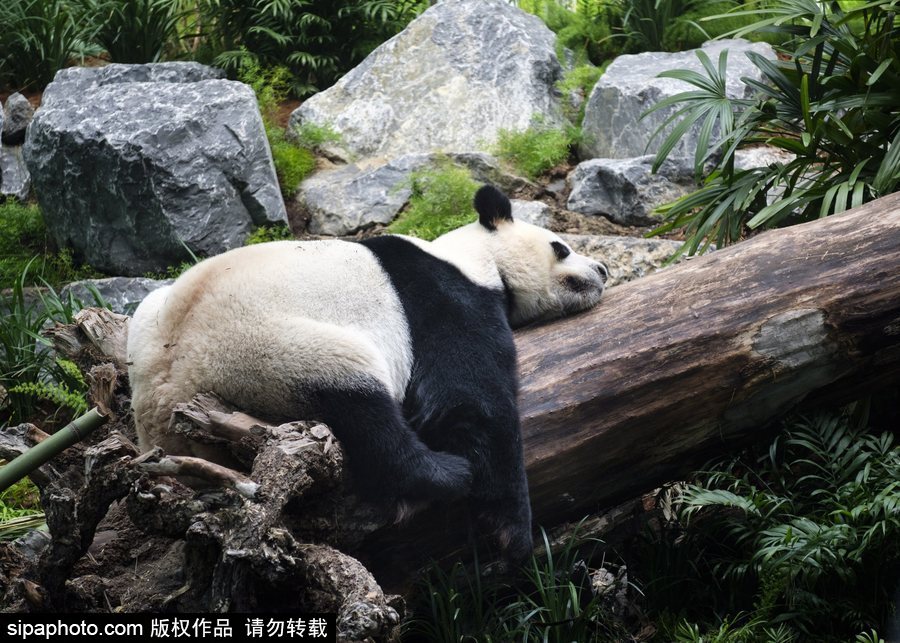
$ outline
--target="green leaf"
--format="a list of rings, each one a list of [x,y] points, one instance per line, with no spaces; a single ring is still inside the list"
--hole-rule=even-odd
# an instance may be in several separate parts
[[[875,84],[884,72],[884,71],[888,69],[895,60],[892,58],[888,58],[882,62],[870,76],[866,83],[867,86],[871,86]]]

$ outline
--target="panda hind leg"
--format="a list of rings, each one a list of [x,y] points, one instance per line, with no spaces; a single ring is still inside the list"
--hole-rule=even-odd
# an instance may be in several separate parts
[[[432,450],[423,443],[404,418],[400,406],[380,383],[372,381],[346,388],[317,390],[312,396],[323,420],[333,431],[345,450],[358,494],[367,500],[399,506],[401,516],[406,509],[437,500],[450,500],[466,496],[471,489],[472,473],[469,461],[463,456]]]

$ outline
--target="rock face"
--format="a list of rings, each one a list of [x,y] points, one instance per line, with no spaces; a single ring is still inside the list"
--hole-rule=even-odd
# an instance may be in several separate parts
[[[72,283],[63,287],[61,291],[61,297],[67,297],[70,293],[87,307],[96,304],[92,290],[96,290],[106,304],[115,312],[121,314],[132,315],[138,304],[153,291],[163,286],[172,284],[174,280],[158,280],[147,278],[112,277],[105,279],[90,279]]]
[[[641,120],[641,114],[665,98],[696,88],[680,80],[656,77],[662,70],[689,69],[705,74],[695,50],[675,53],[648,52],[634,55],[621,55],[613,61],[593,89],[587,104],[583,125],[584,142],[580,148],[581,158],[623,158],[655,154],[666,135],[662,133],[648,146],[653,134],[664,120],[678,108],[673,107],[656,112]],[[742,76],[761,80],[761,74],[745,53],[755,52],[774,60],[776,56],[771,46],[765,43],[752,43],[742,40],[720,40],[707,42],[702,48],[716,66],[721,50],[728,49],[727,92],[730,97],[744,97],[750,95],[750,88],[742,80]],[[694,157],[700,127],[687,132],[672,153],[672,157]]]
[[[30,195],[31,179],[23,157],[23,150],[21,145],[11,146],[1,145],[0,150],[0,195],[17,199],[24,202]]]
[[[253,225],[287,220],[254,92],[241,83],[219,79],[221,72],[195,63],[164,63],[148,65],[111,65],[101,68],[76,68],[61,70],[47,89],[26,138],[25,158],[49,229],[58,245],[72,247],[78,256],[102,271],[133,276],[160,270],[189,258],[185,246],[198,255],[213,255],[243,244]]]
[[[526,201],[514,199],[511,202],[513,218],[522,221],[545,228],[549,226],[551,219],[551,208],[546,204],[540,201]]]
[[[26,98],[18,92],[9,96],[3,110],[3,115],[0,119],[0,133],[0,140],[5,145],[21,145],[25,139],[26,128],[31,121],[34,113],[34,109]]]
[[[326,235],[347,235],[377,224],[387,225],[396,217],[411,196],[411,177],[414,172],[431,167],[437,167],[449,161],[469,169],[475,180],[493,183],[504,191],[513,192],[530,184],[524,179],[503,173],[495,159],[485,153],[463,153],[450,155],[432,154],[407,154],[388,162],[380,159],[371,159],[314,174],[301,184],[297,197],[298,205],[311,216],[308,227],[310,233]]]
[[[14,198],[23,201],[29,197],[31,182],[29,173],[25,164],[21,145],[24,140],[26,129],[32,118],[34,111],[27,99],[19,93],[10,94],[4,107],[0,111],[0,196]]]
[[[608,287],[636,279],[656,271],[662,267],[664,263],[683,243],[664,239],[646,239],[630,237],[560,234],[575,252],[591,257],[605,264],[609,271]]]
[[[571,190],[566,206],[571,211],[592,215],[603,215],[615,222],[624,225],[651,225],[659,223],[659,219],[652,214],[653,209],[687,194],[696,187],[692,169],[687,163],[666,161],[656,174],[651,173],[654,156],[644,156],[635,158],[619,159],[600,158],[581,162],[570,174],[568,178]]]
[[[547,124],[563,123],[560,101],[554,86],[563,72],[555,52],[555,36],[539,19],[502,0],[444,0],[428,9],[399,34],[377,48],[374,52],[333,86],[309,99],[291,115],[291,125],[296,128],[304,123],[328,124],[341,133],[341,143],[329,152],[345,160],[377,156],[392,158],[406,154],[436,151],[454,152],[485,150],[495,142],[498,129],[526,129],[536,114]]]

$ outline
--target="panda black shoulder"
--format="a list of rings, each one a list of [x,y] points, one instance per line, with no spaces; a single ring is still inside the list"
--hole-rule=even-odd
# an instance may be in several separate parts
[[[502,291],[490,289],[475,283],[452,264],[428,252],[411,240],[399,236],[385,235],[365,240],[361,242],[375,257],[389,278],[399,297],[412,326],[415,322],[415,318],[430,311],[440,311],[447,315],[455,308],[460,314],[467,309],[480,310],[497,307],[505,321],[505,295]]]
[[[409,329],[414,365],[404,404],[405,415],[432,449],[453,451],[453,444],[443,443],[445,426],[487,412],[515,422],[517,381],[515,344],[507,316],[506,297],[502,290],[489,288],[473,282],[454,265],[429,253],[414,242],[401,237],[385,235],[360,242],[373,253],[389,278],[401,302]]]

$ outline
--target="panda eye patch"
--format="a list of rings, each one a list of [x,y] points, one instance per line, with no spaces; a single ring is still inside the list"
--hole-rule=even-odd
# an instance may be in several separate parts
[[[571,253],[570,249],[564,244],[558,241],[552,241],[551,245],[558,260],[562,261]]]

